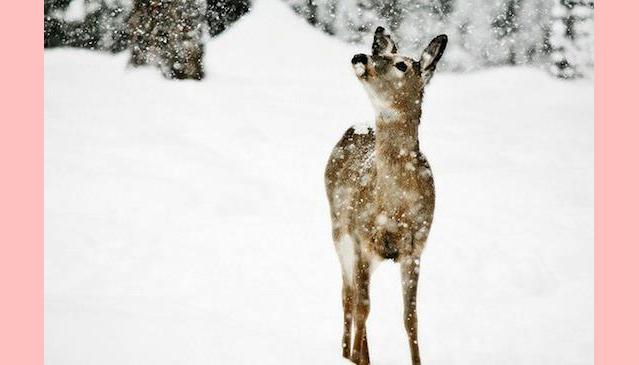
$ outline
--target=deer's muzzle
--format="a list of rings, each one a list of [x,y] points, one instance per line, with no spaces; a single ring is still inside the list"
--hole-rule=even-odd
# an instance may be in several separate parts
[[[364,54],[357,54],[352,58],[351,63],[354,65],[360,63],[366,65],[368,61],[368,56]]]

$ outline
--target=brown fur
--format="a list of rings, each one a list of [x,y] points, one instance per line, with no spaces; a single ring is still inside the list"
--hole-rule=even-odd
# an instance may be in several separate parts
[[[368,56],[364,72],[354,57],[355,68],[360,67],[358,76],[366,88],[377,111],[375,128],[357,133],[354,128],[348,129],[333,150],[325,171],[325,184],[331,210],[333,236],[343,269],[343,300],[344,318],[343,355],[358,364],[369,364],[365,322],[370,309],[368,290],[373,260],[392,259],[401,264],[405,309],[404,320],[409,339],[413,365],[420,363],[417,335],[416,296],[420,257],[428,236],[433,218],[435,199],[435,189],[430,166],[419,150],[418,127],[420,119],[423,89],[432,76],[436,63],[445,47],[445,36],[442,46],[434,47],[432,43],[426,50],[432,53],[425,54],[420,62],[395,55],[396,48],[390,37],[379,27],[376,33],[372,56]],[[342,240],[345,235],[353,241],[353,262],[348,262],[343,253]],[[403,73],[395,69],[398,62],[405,62],[408,67]],[[355,332],[354,342],[351,350],[351,327],[354,318]]]

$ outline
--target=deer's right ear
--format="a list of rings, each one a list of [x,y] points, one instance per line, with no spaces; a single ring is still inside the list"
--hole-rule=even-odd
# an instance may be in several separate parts
[[[374,35],[374,39],[372,47],[372,55],[388,55],[397,53],[397,48],[394,42],[386,31],[383,27],[379,26],[376,30]]]

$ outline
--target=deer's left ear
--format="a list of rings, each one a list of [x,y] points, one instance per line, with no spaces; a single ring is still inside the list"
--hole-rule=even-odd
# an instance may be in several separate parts
[[[376,30],[374,35],[374,39],[372,47],[372,55],[386,55],[393,54],[397,53],[397,48],[394,42],[386,31],[383,27],[379,26]]]
[[[448,38],[445,34],[441,34],[433,39],[423,52],[420,60],[422,71],[434,70],[438,62],[441,58],[443,54],[447,44]]]

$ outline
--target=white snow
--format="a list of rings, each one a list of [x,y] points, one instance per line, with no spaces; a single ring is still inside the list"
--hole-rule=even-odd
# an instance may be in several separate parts
[[[72,0],[69,5],[64,14],[64,20],[69,22],[74,21],[80,21],[84,19],[87,13],[86,9],[85,9],[87,5],[85,0]]]
[[[347,364],[341,357],[341,282],[339,262],[332,243],[328,205],[324,191],[323,169],[333,146],[349,125],[372,119],[373,109],[350,65],[351,56],[369,50],[349,46],[315,31],[278,1],[259,0],[252,13],[207,45],[206,80],[202,82],[169,82],[155,69],[126,69],[127,55],[112,56],[76,50],[52,50],[45,53],[45,355],[47,364],[83,365],[88,364]],[[552,79],[541,71],[524,68],[505,68],[468,74],[437,74],[428,87],[420,131],[421,147],[432,165],[438,195],[432,231],[424,254],[418,304],[423,364],[484,364],[488,365],[593,364],[593,84],[588,80],[569,82]],[[368,334],[373,364],[409,364],[408,342],[404,332],[399,267],[385,262],[373,275]]]

